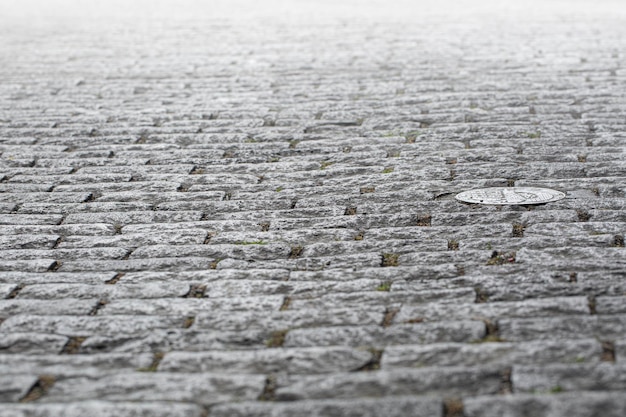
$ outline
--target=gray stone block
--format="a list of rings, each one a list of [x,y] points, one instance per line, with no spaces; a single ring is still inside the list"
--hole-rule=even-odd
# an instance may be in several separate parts
[[[499,334],[504,339],[510,341],[550,340],[597,338],[604,340],[610,340],[621,337],[626,331],[626,316],[622,315],[612,316],[571,316],[498,320]],[[549,333],[545,329],[550,329]]]
[[[284,296],[276,295],[266,295],[268,296],[250,297],[208,298],[162,298],[141,300],[137,299],[120,299],[109,302],[99,313],[105,315],[127,315],[150,316],[167,316],[172,315],[187,316],[211,312],[210,314],[218,314],[222,311],[226,316],[238,311],[239,314],[233,318],[243,317],[247,314],[257,315],[261,312],[277,312],[284,301]]]
[[[50,235],[22,235],[0,236],[0,246],[7,250],[14,249],[52,249],[55,245],[60,237],[61,236],[52,234]]]
[[[19,260],[8,260],[0,259],[0,271],[4,271],[25,272],[25,273],[30,272],[42,273],[47,271],[54,267],[56,260],[48,258],[41,259]]]
[[[498,369],[485,367],[475,368],[450,367],[448,368],[430,368],[406,370],[381,371],[354,373],[340,373],[317,376],[287,376],[278,378],[276,393],[276,399],[288,401],[311,399],[325,399],[331,397],[337,399],[368,397],[381,397],[401,395],[461,396],[495,394],[499,389],[501,373]]]
[[[258,314],[262,309],[251,304],[244,308],[240,308],[237,314],[232,314],[233,310],[224,309],[220,311],[216,308],[210,314],[199,309],[194,326],[199,329],[209,329],[227,331],[241,331],[254,329],[273,330],[282,330],[312,327],[345,326],[351,325],[355,326],[378,325],[382,322],[385,308],[379,307],[355,309],[351,308],[330,308],[321,310],[310,308],[291,310],[279,311],[277,306],[273,311],[264,309],[265,314]],[[228,300],[237,301],[236,297]]]
[[[63,220],[63,215],[53,215],[22,214],[12,213],[10,214],[0,214],[0,225],[56,225],[60,224]]]
[[[585,417],[594,416],[617,417],[623,416],[626,412],[626,400],[621,392],[577,392],[571,393],[545,394],[541,395],[533,394],[518,394],[511,396],[484,396],[464,399],[464,412],[467,417],[521,417],[525,416],[548,417]]]
[[[267,341],[271,336],[268,332],[255,330],[251,331],[241,331],[233,332],[205,330],[196,331],[192,329],[170,329],[164,330],[154,329],[144,334],[123,334],[107,335],[97,334],[86,339],[80,346],[80,352],[88,354],[112,352],[119,353],[134,353],[180,351],[200,352],[210,350],[229,350],[233,351],[245,349],[256,349],[265,348]]]
[[[623,365],[604,362],[596,364],[567,364],[544,366],[538,366],[534,365],[513,367],[511,379],[515,392],[525,393],[532,392],[542,393],[566,391],[624,391],[626,386],[626,373]]]
[[[3,404],[0,410],[0,417],[81,417],[85,416],[96,417],[108,417],[112,416],[123,417],[139,417],[143,416],[158,417],[203,417],[204,409],[200,406],[193,404],[175,404],[163,402],[148,402],[144,403],[119,401],[109,402],[97,400],[88,400],[69,403],[23,404]]]
[[[188,293],[190,287],[188,283],[180,282],[129,284],[121,283],[114,285],[90,285],[63,283],[32,285],[25,287],[19,294],[19,299],[28,299],[51,300],[68,298],[79,299],[105,299],[109,300],[120,299],[165,298],[174,297],[181,297]]]
[[[32,375],[25,374],[23,375],[4,375],[0,376],[0,402],[16,402],[26,395],[30,389],[37,381],[37,377]]]
[[[424,323],[395,325],[386,328],[375,326],[340,326],[293,330],[288,332],[283,346],[292,347],[319,346],[369,346],[380,348],[391,345],[412,344],[425,344],[445,342],[467,342],[480,340],[485,336],[486,332],[484,323],[477,321],[453,321],[449,322]]]
[[[25,285],[38,284],[70,283],[97,284],[102,284],[112,279],[116,276],[116,272],[103,272],[75,273],[53,272],[29,272],[12,271],[0,273],[0,283],[7,283],[18,282]]]
[[[87,315],[95,306],[94,301],[78,300],[71,298],[66,299],[48,300],[30,300],[16,299],[0,300],[0,318],[6,318],[12,316],[25,314],[34,315]]]
[[[387,346],[382,357],[381,364],[382,369],[413,367],[436,366],[467,366],[490,365],[520,365],[566,363],[595,362],[600,361],[602,350],[601,344],[595,340],[585,340],[516,342],[518,343],[498,342],[469,344],[455,343],[436,343],[424,345],[407,345]]]
[[[53,375],[58,378],[74,376],[81,376],[98,377],[105,374],[117,373],[123,371],[133,371],[143,368],[149,368],[153,360],[153,355],[149,353],[139,354],[122,354],[109,353],[105,354],[85,355],[60,355],[0,354],[0,372],[6,375],[20,375],[24,374]]]
[[[202,373],[201,374],[137,372],[133,373],[119,373],[94,379],[82,377],[67,378],[56,382],[42,401],[51,403],[63,401],[70,396],[73,401],[90,400],[147,402],[158,401],[195,402],[202,405],[211,405],[223,402],[252,400],[257,398],[262,392],[266,377],[262,375],[229,375]]]
[[[40,354],[52,354],[59,353],[68,341],[68,337],[59,335],[40,333],[30,333],[19,328],[6,331],[0,327],[0,354],[31,354],[35,355]]]
[[[597,297],[596,300],[595,306],[597,314],[626,314],[626,296],[622,296],[620,297]]]
[[[395,318],[395,323],[401,323],[411,320],[420,319],[426,321],[448,320],[455,319],[459,320],[470,318],[495,320],[503,318],[520,317],[535,317],[574,314],[589,314],[588,301],[586,297],[560,297],[558,298],[533,299],[509,302],[504,301],[481,303],[462,303],[451,301],[438,303],[431,302],[420,305],[403,306]]]
[[[171,328],[181,328],[184,321],[182,317],[126,316],[48,316],[18,315],[6,319],[0,326],[0,332],[7,333],[22,332],[45,333],[68,336],[85,337],[95,335],[109,335],[122,334],[129,335],[144,334],[156,329]]]
[[[375,417],[383,415],[387,417],[402,417],[406,416],[421,417],[443,417],[443,409],[441,400],[432,397],[396,396],[391,396],[377,399],[369,398],[362,398],[347,400],[309,400],[281,403],[245,402],[237,404],[224,404],[216,406],[211,409],[211,417],[343,417],[353,416],[368,417]]]
[[[173,352],[166,354],[159,366],[159,371],[178,372],[214,372],[264,374],[280,373],[297,374],[319,374],[337,372],[347,372],[361,368],[369,362],[372,356],[370,351],[345,347],[333,347],[327,348],[314,347],[310,348],[274,348],[240,351]]]

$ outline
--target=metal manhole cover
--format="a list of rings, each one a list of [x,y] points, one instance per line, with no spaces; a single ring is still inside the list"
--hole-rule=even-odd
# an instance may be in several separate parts
[[[565,197],[564,193],[554,190],[544,188],[524,187],[494,187],[471,190],[457,194],[455,198],[460,201],[470,203],[494,205],[518,205],[541,204],[557,201]]]

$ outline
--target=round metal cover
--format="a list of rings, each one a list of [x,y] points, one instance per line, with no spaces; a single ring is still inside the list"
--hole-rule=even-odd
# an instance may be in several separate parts
[[[471,203],[493,205],[519,205],[542,204],[557,201],[565,197],[564,193],[554,190],[544,188],[524,187],[494,187],[471,190],[459,193],[455,198],[460,201]]]

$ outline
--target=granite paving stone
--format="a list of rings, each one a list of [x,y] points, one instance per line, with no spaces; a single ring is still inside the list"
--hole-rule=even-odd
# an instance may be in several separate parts
[[[211,415],[218,417],[259,417],[263,416],[282,417],[290,416],[295,417],[301,416],[320,417],[324,416],[341,417],[353,416],[372,417],[383,414],[390,417],[397,417],[410,415],[415,416],[426,416],[439,417],[443,415],[442,401],[434,397],[396,396],[390,396],[377,399],[369,398],[360,398],[356,401],[331,399],[327,400],[307,400],[273,404],[261,402],[244,402],[237,404],[219,405],[211,409]]]
[[[626,410],[626,401],[621,393],[584,391],[586,392],[564,393],[558,395],[550,394],[539,395],[535,394],[523,394],[511,396],[481,396],[464,400],[464,411],[468,417],[494,417],[498,416],[514,417],[531,415],[539,417],[559,417],[563,416],[580,417],[599,415],[610,417],[617,417],[623,415]]]
[[[205,413],[201,406],[190,404],[155,402],[125,402],[121,401],[111,402],[96,400],[89,400],[70,403],[65,402],[44,404],[22,404],[6,403],[0,405],[0,416],[5,417],[78,417],[88,415],[94,417],[106,417],[110,416],[129,417],[149,416],[160,417],[200,417]]]
[[[83,377],[73,377],[57,381],[51,389],[45,399],[46,402],[57,402],[71,394],[75,400],[92,400],[96,399],[114,401],[171,401],[184,402],[197,401],[202,405],[210,405],[222,402],[252,400],[259,396],[263,389],[265,376],[261,375],[250,375],[198,373],[191,374],[179,373],[127,373],[121,372],[111,376],[104,375],[95,379]]]
[[[626,133],[626,12],[620,0],[502,0],[417,2],[406,0],[255,2],[250,0],[94,2],[26,0],[0,3],[0,258],[0,417],[131,416],[215,417],[236,416],[620,417],[625,414],[626,302]],[[543,204],[487,205],[456,201],[457,193],[484,187],[544,187],[566,194],[562,200]]]

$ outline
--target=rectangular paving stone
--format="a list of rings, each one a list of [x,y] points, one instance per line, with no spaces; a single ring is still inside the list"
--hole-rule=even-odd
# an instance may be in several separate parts
[[[96,417],[108,417],[112,416],[123,417],[149,416],[154,417],[201,417],[206,413],[200,405],[190,404],[158,402],[137,402],[89,400],[84,401],[37,404],[3,404],[0,408],[0,417],[81,417],[85,416]]]
[[[383,397],[401,395],[461,396],[494,394],[499,390],[501,374],[499,369],[490,367],[450,367],[446,368],[428,368],[420,369],[329,374],[320,376],[291,376],[279,377],[276,389],[276,399],[280,401],[290,401],[310,399],[343,399],[365,397]]]
[[[221,312],[229,315],[236,311],[243,313],[247,311],[252,311],[258,314],[263,310],[267,315],[271,312],[277,312],[284,301],[284,296],[274,295],[266,295],[268,296],[214,298],[177,298],[133,299],[134,298],[113,300],[106,305],[99,313],[105,315],[183,315],[187,316],[210,312],[215,315]]]
[[[21,314],[40,315],[87,315],[95,306],[94,301],[82,300],[78,300],[71,298],[58,300],[34,300],[12,299],[0,299],[0,318],[5,318]]]
[[[79,353],[89,354],[110,352],[123,353],[165,352],[170,351],[203,352],[209,350],[221,350],[234,351],[250,349],[261,349],[267,347],[267,341],[271,336],[269,332],[260,330],[229,332],[223,331],[217,332],[209,330],[194,330],[192,325],[192,329],[169,329],[165,330],[155,329],[145,334],[124,334],[104,335],[98,334],[87,338],[80,346]]]
[[[371,346],[380,348],[391,345],[408,344],[424,344],[444,342],[466,342],[477,341],[483,338],[486,333],[485,324],[479,321],[451,321],[449,322],[425,323],[394,325],[386,328],[379,326],[342,326],[311,328],[290,330],[285,337],[284,346],[289,347],[324,346],[333,346],[337,345],[350,346]]]
[[[402,292],[377,291],[374,287],[372,291],[364,292],[331,294],[316,298],[306,298],[294,297],[291,304],[291,308],[295,309],[304,308],[325,308],[340,305],[344,307],[356,307],[366,305],[397,305],[401,304],[406,305],[425,303],[434,300],[454,300],[459,303],[466,302],[474,302],[476,295],[472,288],[445,289],[438,289],[422,291]]]
[[[518,394],[506,396],[482,396],[463,399],[464,412],[467,417],[520,417],[532,415],[538,417],[586,417],[595,415],[607,417],[620,417],[626,413],[626,400],[621,392],[600,392],[584,391],[584,392],[549,394]]]
[[[385,282],[394,282],[404,280],[408,281],[419,280],[423,285],[423,280],[434,280],[457,277],[458,271],[454,264],[448,264],[436,265],[430,266],[422,265],[418,268],[408,266],[404,267],[400,266],[392,268],[370,267],[364,267],[356,270],[352,269],[342,269],[338,268],[313,271],[291,271],[289,275],[289,281],[311,281],[315,282],[328,281],[347,281],[363,279],[373,279]]]
[[[24,374],[26,375],[4,375],[0,376],[0,402],[16,402],[26,395],[30,389],[37,381],[37,377],[32,375]]]
[[[202,244],[208,235],[206,230],[198,229],[193,229],[189,230],[182,230],[177,232],[145,234],[128,234],[109,236],[66,236],[57,247],[60,249],[68,249],[94,247],[120,247],[130,248],[151,245],[165,244],[170,245],[179,245]]]
[[[550,340],[597,338],[601,340],[610,340],[621,337],[626,331],[626,315],[602,316],[596,315],[594,316],[569,316],[534,318],[504,319],[498,320],[499,334],[504,340],[511,341]]]
[[[81,376],[98,377],[105,374],[116,373],[122,371],[134,371],[141,368],[149,368],[153,360],[153,355],[149,353],[139,354],[122,354],[109,353],[105,354],[85,355],[41,355],[19,354],[0,354],[0,372],[5,375],[20,375],[25,374],[52,375],[56,377]]]
[[[508,317],[536,317],[573,314],[589,314],[588,301],[586,297],[560,297],[558,298],[536,299],[508,302],[503,301],[482,303],[461,303],[452,301],[444,302],[431,302],[420,305],[403,306],[393,321],[397,323],[402,323],[411,320],[420,319],[426,321],[432,321],[458,319],[473,318],[493,320]]]
[[[54,184],[50,182],[37,183],[39,184],[31,183],[0,183],[0,194],[6,193],[8,195],[13,195],[11,194],[19,195],[23,193],[35,193],[50,192],[54,188]],[[75,192],[85,191],[83,190],[75,190]]]
[[[71,204],[61,203],[26,203],[20,206],[18,213],[31,214],[64,214],[71,213],[94,212],[107,212],[130,211],[146,211],[152,209],[152,205],[147,203],[131,203],[123,202],[117,203],[84,202]]]
[[[62,215],[54,215],[21,214],[13,213],[11,214],[0,214],[0,225],[56,225],[60,224],[64,220]]]
[[[252,243],[244,242],[240,244],[230,245],[215,245],[211,244],[203,245],[176,245],[178,246],[165,245],[143,246],[136,249],[131,256],[132,259],[139,258],[188,257],[207,257],[213,259],[226,259],[224,258],[264,260],[282,258],[287,258],[291,251],[291,247],[285,244],[275,243]]]
[[[51,182],[56,185],[77,184],[87,184],[113,182],[128,182],[131,178],[130,174],[121,173],[95,174],[91,175],[76,173],[77,174],[65,175],[16,175],[11,178],[8,184],[17,183],[26,183]]]
[[[109,316],[105,317],[95,316],[51,316],[19,315],[10,317],[0,324],[0,332],[25,332],[54,334],[68,336],[85,337],[93,335],[138,334],[149,332],[155,329],[172,328],[179,328],[183,326],[184,321],[182,317],[126,316]]]
[[[0,273],[0,283],[9,283],[18,282],[23,285],[54,283],[73,283],[96,284],[102,284],[114,278],[118,274],[114,271],[110,272],[69,273],[59,272],[43,272],[39,273],[33,272],[28,272],[12,271]]]
[[[88,192],[93,193],[110,193],[133,192],[139,193],[148,192],[175,192],[180,188],[181,184],[176,182],[156,182],[132,181],[130,182],[110,182],[88,183],[64,185],[59,185],[55,186],[53,192],[64,193]],[[46,190],[36,190],[39,191],[48,191]]]
[[[22,225],[0,226],[0,231],[9,235],[26,234],[30,235],[47,234],[55,234],[63,236],[81,235],[88,236],[111,235],[115,234],[116,230],[112,224],[104,224],[79,224],[67,225],[63,224],[54,226],[48,225]]]
[[[193,211],[191,212],[168,212],[146,211],[135,211],[133,212],[111,212],[89,213],[71,213],[65,218],[64,223],[69,224],[109,223],[125,225],[128,224],[149,222],[150,223],[185,222],[201,220],[202,212]]]
[[[154,258],[140,259],[118,260],[114,259],[108,260],[103,260],[93,259],[89,260],[81,259],[64,261],[58,270],[60,272],[86,272],[109,271],[111,270],[120,272],[139,271],[161,271],[186,269],[190,270],[211,269],[211,265],[214,260],[210,259],[195,257],[190,257],[186,258]],[[2,266],[0,263],[0,271]]]
[[[0,271],[39,272],[45,272],[51,269],[55,265],[56,261],[55,259],[50,259],[43,258],[41,259],[19,260],[10,260],[0,259]]]
[[[156,191],[152,192],[142,191],[125,191],[113,192],[115,191],[104,192],[98,197],[97,201],[102,202],[110,202],[143,201],[153,203],[157,200],[159,208],[164,210],[168,209],[172,209],[176,206],[170,208],[169,204],[174,204],[182,202],[207,202],[216,201],[221,202],[226,194],[224,191],[214,191],[187,193],[183,193],[174,190],[170,191]]]
[[[14,284],[11,283],[7,284],[0,284],[0,299],[3,299],[8,297],[11,293],[13,291],[17,288],[17,284]]]
[[[332,293],[347,293],[365,291],[378,287],[381,282],[377,280],[361,279],[357,279],[345,282],[343,281],[327,281],[313,282],[309,281],[291,282],[286,282],[275,280],[247,279],[242,279],[235,281],[224,279],[212,280],[206,283],[207,293],[209,297],[249,296],[256,295],[284,294],[286,296],[292,296],[301,298],[312,297],[317,297]]]
[[[170,282],[166,283],[127,284],[107,285],[92,285],[65,283],[30,285],[24,288],[19,294],[19,299],[46,300],[51,300],[67,298],[82,299],[105,299],[110,300],[123,298],[124,299],[163,298],[178,297],[182,297],[189,292],[190,286],[188,283],[180,282]]]
[[[626,387],[626,367],[622,364],[616,364],[603,362],[598,364],[567,364],[544,366],[529,365],[525,366],[514,366],[511,378],[515,392],[526,393],[536,392],[545,393],[559,391],[624,391]]]
[[[127,254],[129,250],[124,248],[81,248],[72,250],[60,249],[49,250],[33,249],[5,250],[0,253],[0,259],[7,260],[15,260],[24,259],[35,260],[48,257],[53,257],[60,260],[71,259],[69,260],[82,259],[94,259],[98,260],[115,259],[121,259]]]
[[[226,309],[221,311],[216,309],[210,313],[199,311],[194,324],[195,328],[228,331],[238,331],[258,329],[277,331],[310,327],[379,325],[383,319],[385,311],[384,307],[375,307],[358,309],[337,307],[328,309],[315,309],[311,308],[294,310],[277,311],[279,307],[260,314],[252,304],[250,311],[242,311],[232,315],[232,310]]]
[[[597,297],[596,300],[595,306],[597,314],[622,314],[626,313],[626,296],[619,297]]]
[[[205,373],[200,374],[170,373],[161,372],[155,373],[149,372],[135,373],[122,373],[106,376],[95,379],[80,377],[64,379],[56,382],[41,402],[58,402],[70,397],[75,401],[98,399],[108,401],[162,401],[193,402],[203,405],[211,405],[222,402],[252,400],[256,399],[262,393],[266,377],[262,375],[228,375]]]
[[[422,416],[443,417],[443,406],[441,400],[435,397],[405,396],[389,396],[381,398],[362,398],[346,400],[331,399],[321,400],[307,400],[283,403],[245,402],[234,404],[221,404],[211,408],[211,417],[261,417],[271,415],[275,417],[346,417],[350,416],[371,417],[377,417],[383,415],[387,417]]]
[[[424,345],[407,345],[387,346],[382,357],[381,364],[382,369],[413,367],[436,366],[471,366],[484,365],[541,364],[591,362],[600,362],[602,351],[601,343],[594,339],[586,340],[540,341],[511,343],[505,342],[477,343],[472,344],[456,343],[436,343]]]
[[[4,249],[8,250],[15,249],[52,249],[55,245],[60,237],[59,235],[51,234],[42,234],[38,235],[22,235],[0,236],[0,246]]]
[[[0,354],[54,354],[59,353],[69,340],[66,336],[55,335],[42,333],[34,333],[24,332],[19,329],[12,331],[6,331],[0,327]]]
[[[0,203],[0,214],[8,214],[17,210],[18,206],[16,204],[8,203]]]
[[[167,271],[153,272],[147,271],[129,272],[124,275],[122,279],[124,283],[156,282],[173,280],[188,281],[197,281],[208,282],[222,280],[225,282],[231,282],[237,280],[250,280],[257,279],[260,281],[287,281],[289,278],[289,270],[285,269],[251,269],[246,270],[234,269],[197,270],[175,271]]]
[[[260,222],[250,221],[232,221],[228,220],[220,221],[214,221],[209,220],[205,221],[189,221],[177,223],[139,224],[134,224],[128,225],[123,228],[123,233],[154,233],[158,232],[163,233],[173,230],[178,230],[190,228],[196,228],[208,230],[215,232],[234,231],[243,231],[247,230],[254,231],[261,231]]]
[[[159,365],[159,371],[176,372],[215,372],[265,374],[284,372],[291,374],[311,374],[341,372],[346,372],[358,369],[365,365],[371,360],[372,356],[370,352],[364,349],[357,349],[345,347],[337,347],[323,348],[313,347],[311,348],[294,348],[245,350],[235,352],[231,351],[175,352],[167,353]]]

